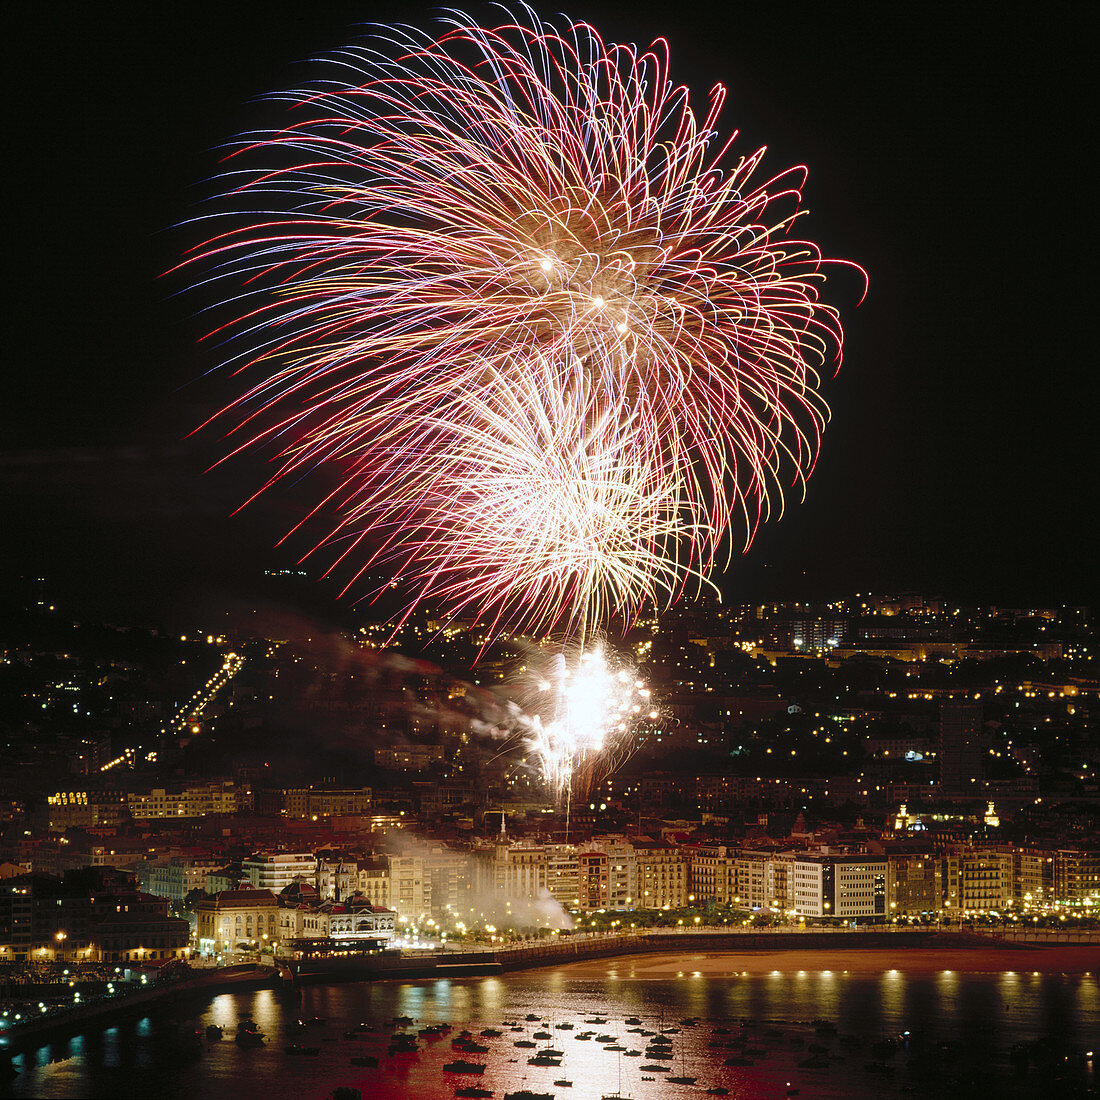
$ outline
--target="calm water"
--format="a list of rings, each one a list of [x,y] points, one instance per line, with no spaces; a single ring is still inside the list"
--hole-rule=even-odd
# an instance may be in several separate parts
[[[21,1072],[0,1093],[20,1097],[248,1098],[322,1100],[338,1085],[355,1085],[367,1099],[452,1097],[461,1084],[477,1084],[502,1094],[524,1087],[565,1100],[594,1100],[618,1090],[636,1100],[685,1100],[705,1097],[705,1087],[725,1086],[733,1098],[784,1097],[790,1082],[802,1097],[923,1096],[1095,1096],[1096,1076],[1082,1059],[1070,1060],[1060,1080],[1051,1069],[1018,1071],[1007,1058],[1012,1043],[1049,1037],[1061,1050],[1084,1049],[1100,1042],[1100,991],[1096,975],[958,972],[865,974],[809,970],[712,978],[691,970],[692,957],[679,957],[671,977],[630,977],[630,968],[577,966],[492,978],[392,984],[347,984],[305,987],[298,1004],[271,990],[218,996],[182,1015],[159,1014],[93,1035],[78,1037],[14,1059]],[[446,1021],[476,1031],[524,1018],[530,1011],[553,1022],[573,1022],[575,1032],[552,1030],[554,1046],[566,1053],[561,1069],[527,1066],[530,1050],[514,1047],[519,1032],[482,1040],[492,1052],[479,1056],[453,1053],[448,1039],[422,1044],[420,1054],[385,1057],[391,1018],[405,1014],[424,1024]],[[645,1040],[623,1022],[638,1015],[647,1029],[677,1026],[682,1017],[697,1016],[701,1022],[674,1035],[672,1073],[697,1076],[697,1086],[674,1085],[641,1068],[646,1058],[627,1058],[574,1036],[585,1029],[615,1035],[625,1047],[644,1050]],[[799,1068],[807,1044],[822,1040],[804,1023],[823,1016],[860,1038],[860,1045],[826,1042],[835,1059],[828,1070]],[[745,1016],[758,1021],[749,1046],[768,1051],[751,1067],[724,1067],[729,1052],[708,1045],[743,1033],[736,1022]],[[890,1058],[893,1076],[867,1072],[872,1038],[910,1031],[913,1045]],[[231,1038],[243,1013],[250,1013],[269,1041],[264,1049],[240,1049]],[[488,1063],[484,1078],[456,1078],[441,1071],[444,1062],[461,1057]],[[185,1041],[196,1026],[223,1024],[227,1037],[194,1053]],[[381,1029],[361,1042],[344,1040],[343,1031],[365,1019]],[[287,1042],[305,1042],[323,1048],[317,1058],[288,1056],[282,1049]],[[348,1058],[358,1051],[382,1056],[378,1070],[353,1068]],[[297,1034],[290,1030],[297,1017],[327,1017],[328,1023]],[[553,1086],[562,1077],[574,1081],[571,1088]],[[583,1024],[598,1013],[608,1024]]]

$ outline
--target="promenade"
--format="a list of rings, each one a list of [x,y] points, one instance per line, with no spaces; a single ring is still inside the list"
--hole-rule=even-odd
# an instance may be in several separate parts
[[[515,945],[449,947],[445,950],[411,950],[366,957],[350,965],[341,960],[314,960],[306,970],[283,966],[282,973],[287,983],[353,980],[402,980],[489,975],[596,959],[645,954],[798,952],[830,954],[841,951],[893,950],[903,952],[936,948],[960,951],[1000,951],[1036,942],[946,928],[889,925],[855,929],[850,928],[686,929],[645,930],[631,933],[581,933]],[[1092,940],[1074,939],[1072,943],[1100,945],[1100,934],[1092,933]],[[1044,943],[1070,942],[1045,938]]]
[[[241,965],[197,971],[180,980],[93,997],[81,1004],[57,1009],[9,1026],[0,1032],[0,1054],[10,1055],[39,1046],[48,1041],[99,1027],[113,1026],[117,1021],[176,1004],[191,998],[203,998],[215,993],[270,986],[277,979],[272,967]]]

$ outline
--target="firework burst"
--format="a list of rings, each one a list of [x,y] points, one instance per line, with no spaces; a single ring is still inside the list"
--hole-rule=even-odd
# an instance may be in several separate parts
[[[644,51],[606,43],[585,23],[553,27],[526,10],[527,20],[486,30],[456,16],[437,37],[408,28],[331,59],[326,80],[285,96],[292,114],[285,127],[242,139],[227,177],[235,221],[192,256],[214,282],[235,280],[239,320],[229,328],[244,345],[232,363],[246,381],[244,393],[225,410],[233,450],[267,447],[277,456],[269,486],[322,466],[336,472],[336,484],[310,516],[326,532],[315,547],[350,569],[353,585],[370,569],[410,580],[410,608],[423,600],[529,631],[562,630],[581,639],[613,614],[628,620],[702,583],[733,531],[747,544],[792,484],[800,492],[816,458],[828,410],[818,392],[820,368],[841,353],[837,311],[818,300],[825,262],[816,246],[792,236],[805,169],[759,179],[763,150],[737,157],[716,128],[726,92],[717,86],[701,114],[669,77],[665,42]]]
[[[518,738],[538,762],[540,773],[560,806],[570,794],[582,797],[629,755],[636,744],[635,733],[640,722],[657,717],[650,692],[635,670],[600,640],[586,648],[571,644],[554,650],[547,648],[531,655],[515,686],[523,713]]]

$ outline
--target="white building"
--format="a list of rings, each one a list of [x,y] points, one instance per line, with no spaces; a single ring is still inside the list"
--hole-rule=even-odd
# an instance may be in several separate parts
[[[354,895],[343,902],[328,901],[318,906],[305,904],[291,907],[280,908],[278,916],[279,943],[285,948],[291,948],[296,940],[330,940],[349,943],[364,941],[388,941],[394,937],[397,913],[390,909],[374,906],[363,895]]]
[[[789,891],[790,906],[800,915],[812,917],[830,917],[848,920],[882,918],[887,915],[887,883],[888,865],[885,859],[857,855],[853,856],[796,856],[792,862]]]
[[[317,860],[311,852],[276,852],[274,853],[259,853],[242,862],[242,873],[255,889],[268,889],[277,894],[292,882],[295,876],[301,875],[312,882],[316,876]]]

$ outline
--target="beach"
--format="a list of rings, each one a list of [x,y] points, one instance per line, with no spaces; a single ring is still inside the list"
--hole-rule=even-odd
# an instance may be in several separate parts
[[[620,978],[663,980],[697,975],[712,978],[804,972],[867,975],[884,974],[894,971],[918,974],[942,972],[973,973],[1020,972],[1046,974],[1088,975],[1100,972],[1100,944],[1058,944],[1041,946],[1012,944],[985,948],[948,948],[908,947],[896,950],[882,948],[790,950],[637,955],[588,960],[560,967],[563,976],[580,979]]]

